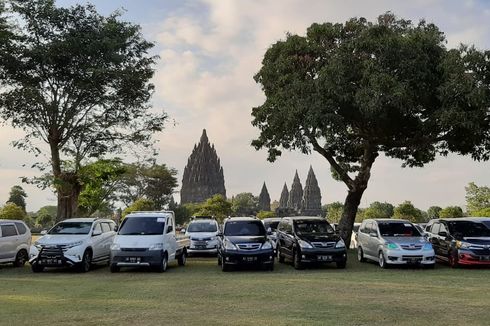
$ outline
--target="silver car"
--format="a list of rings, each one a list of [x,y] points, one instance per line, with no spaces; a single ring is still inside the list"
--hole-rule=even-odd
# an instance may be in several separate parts
[[[31,234],[30,230],[24,222],[20,220],[0,220],[0,263],[13,263],[15,267],[22,267],[28,259],[31,240]]]
[[[358,260],[362,262],[368,259],[379,263],[380,267],[385,268],[391,265],[417,264],[429,268],[433,268],[435,264],[435,254],[431,244],[410,221],[395,219],[367,219],[362,222],[358,232]]]

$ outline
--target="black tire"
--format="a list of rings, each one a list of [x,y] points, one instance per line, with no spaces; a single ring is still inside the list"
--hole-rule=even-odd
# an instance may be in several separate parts
[[[424,265],[424,268],[427,269],[435,269],[435,263],[433,264]]]
[[[359,245],[358,250],[358,252],[357,257],[359,262],[364,262],[367,260],[364,257],[363,251],[361,247]]]
[[[378,263],[380,267],[384,269],[388,268],[388,264],[385,259],[384,255],[382,251],[380,251],[378,257]]]
[[[44,270],[44,266],[39,265],[36,263],[35,263],[31,265],[31,268],[32,272],[37,273],[43,272]]]
[[[284,263],[285,259],[286,258],[282,255],[281,255],[280,251],[280,247],[278,246],[277,246],[277,256],[278,262],[283,263]]]
[[[221,262],[221,269],[223,272],[227,272],[230,271],[230,267],[229,264],[226,264],[223,259]]]
[[[87,249],[84,253],[82,259],[82,260],[78,267],[78,271],[82,273],[85,273],[89,271],[91,267],[92,259],[92,254],[91,250]]]
[[[110,272],[112,273],[116,273],[120,271],[120,267],[119,266],[118,267],[116,263],[112,263],[111,265],[110,263]]]
[[[301,261],[301,256],[299,252],[295,250],[293,254],[293,266],[296,270],[300,270],[304,268],[304,267]]]
[[[273,262],[269,264],[268,269],[270,271],[274,271],[274,262]]]
[[[160,273],[166,272],[168,265],[168,261],[167,254],[165,253],[162,258],[162,259],[158,266],[157,264],[156,271]]]
[[[336,262],[336,265],[337,269],[345,269],[346,267],[346,260],[342,260],[344,261],[340,261]]]
[[[185,266],[187,257],[187,254],[185,250],[184,250],[180,256],[179,254],[178,261],[178,265],[181,266]]]
[[[218,267],[219,265],[220,267],[222,263],[222,259],[220,255],[218,253],[217,258]]]
[[[26,250],[22,249],[17,253],[15,260],[13,264],[14,266],[15,267],[23,267],[28,260],[28,254]]]

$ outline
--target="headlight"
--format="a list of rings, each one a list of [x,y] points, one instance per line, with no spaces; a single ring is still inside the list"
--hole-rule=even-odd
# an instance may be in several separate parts
[[[154,243],[156,244],[152,244],[149,248],[150,251],[163,250],[164,246],[163,248],[163,243]]]
[[[265,241],[267,242],[264,242],[261,248],[262,249],[272,249],[272,246],[270,242],[269,241]]]
[[[227,250],[237,250],[237,248],[234,244],[227,240],[227,241],[224,242],[224,248]]]
[[[39,242],[35,242],[34,245],[36,248],[36,249],[41,250],[43,247],[44,246],[38,243]]]
[[[311,244],[306,241],[302,240],[298,240],[298,242],[301,248],[313,248]]]
[[[336,244],[335,248],[345,248],[345,244],[343,240],[344,239],[340,239]]]
[[[111,244],[110,249],[113,250],[120,250],[121,246],[120,248],[120,244],[116,243],[112,243],[114,244]]]
[[[460,248],[463,249],[467,249],[471,247],[471,244],[464,242],[460,241],[456,241],[456,246],[459,250]]]
[[[83,241],[80,241],[72,243],[66,245],[65,248],[71,248],[82,245],[83,243]]]
[[[423,249],[424,250],[432,250],[433,248],[431,243],[425,243]]]
[[[218,237],[216,236],[212,236],[210,241],[214,241],[217,240]]]
[[[387,248],[388,249],[394,250],[399,249],[398,245],[394,243],[386,243],[385,245]]]

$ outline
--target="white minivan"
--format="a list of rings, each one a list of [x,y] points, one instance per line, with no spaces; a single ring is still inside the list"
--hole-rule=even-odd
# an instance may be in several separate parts
[[[0,263],[13,263],[15,267],[23,267],[29,256],[29,249],[31,241],[31,232],[25,223],[20,220],[0,220]]]

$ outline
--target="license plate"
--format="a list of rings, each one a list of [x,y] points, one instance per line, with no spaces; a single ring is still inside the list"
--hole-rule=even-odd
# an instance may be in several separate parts
[[[407,259],[407,262],[410,263],[417,263],[421,262],[422,259],[416,258],[410,258],[412,259]]]
[[[139,257],[127,257],[126,260],[127,262],[132,263],[137,263],[141,262],[141,258]]]
[[[201,246],[206,246],[207,242],[203,241],[194,241],[194,244],[196,247]]]
[[[57,259],[42,259],[41,262],[42,265],[55,265],[62,264],[62,261]]]
[[[206,249],[206,246],[202,245],[197,245],[196,244],[195,249]]]
[[[247,262],[253,262],[257,260],[257,257],[243,257],[243,260]]]
[[[320,261],[330,261],[332,260],[332,256],[330,255],[321,255],[316,258]]]

